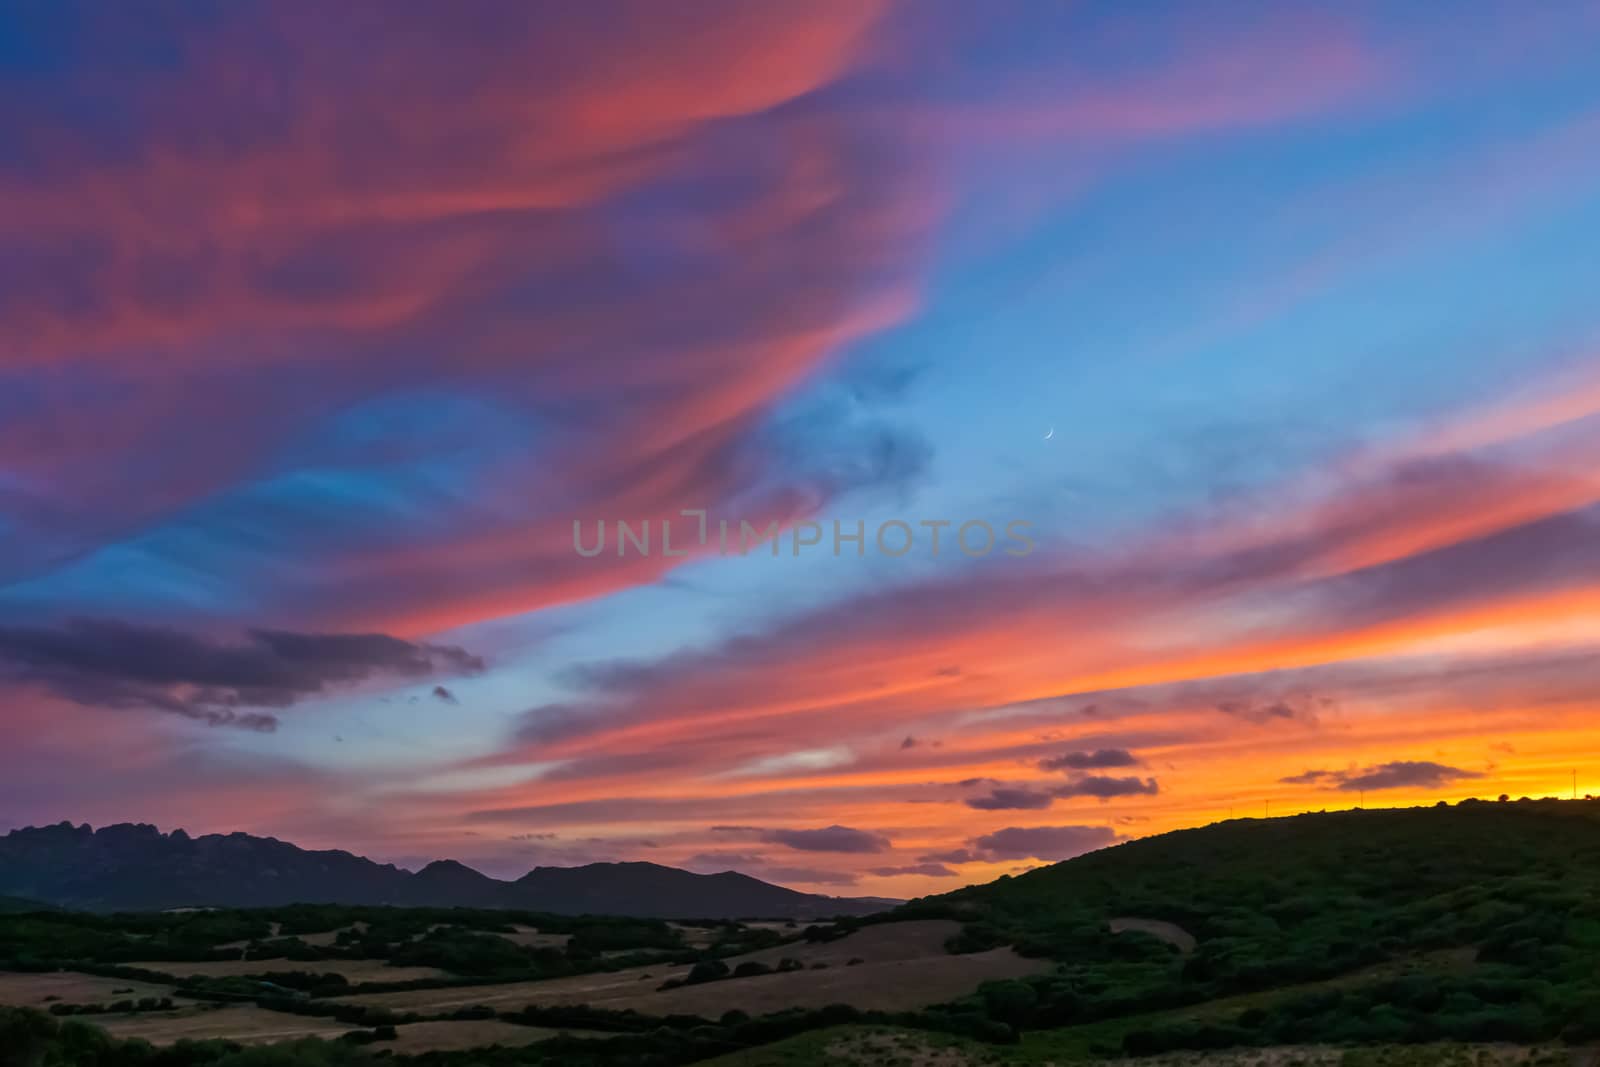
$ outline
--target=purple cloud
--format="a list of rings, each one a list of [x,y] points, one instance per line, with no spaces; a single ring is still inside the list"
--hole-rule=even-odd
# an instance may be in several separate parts
[[[1307,784],[1324,783],[1330,788],[1345,792],[1370,791],[1404,788],[1437,789],[1457,781],[1483,778],[1484,774],[1430,761],[1392,761],[1357,771],[1351,770],[1342,771],[1319,769],[1308,770],[1300,774],[1280,779],[1283,784]]]
[[[1050,861],[1059,861],[1112,844],[1118,839],[1116,833],[1107,826],[1069,825],[1034,827],[1009,827],[975,838],[971,844],[984,858],[992,860],[1016,860],[1034,858]]]
[[[1154,795],[1160,792],[1155,778],[1140,779],[1136,777],[1114,777],[1087,775],[1073,780],[1052,790],[1052,795],[1059,798],[1090,797],[1107,800],[1117,797],[1139,795]]]
[[[1038,810],[1050,807],[1054,798],[1051,793],[1041,792],[1023,788],[1008,788],[995,788],[988,794],[976,797],[967,798],[965,802],[968,806],[978,810]]]
[[[1059,756],[1041,760],[1038,765],[1042,770],[1079,770],[1102,769],[1135,766],[1141,761],[1128,750],[1116,748],[1089,751],[1072,751]]]
[[[888,877],[907,875],[913,875],[929,877],[959,877],[958,872],[942,864],[925,862],[906,866],[872,868],[869,873],[879,876]]]
[[[64,698],[86,706],[141,707],[175,713],[212,724],[271,731],[278,723],[273,715],[238,711],[242,708],[285,708],[334,688],[380,677],[415,678],[442,673],[477,673],[485,669],[484,660],[458,647],[414,643],[383,634],[322,634],[253,629],[239,641],[223,643],[173,629],[100,619],[74,619],[56,628],[0,626],[0,675],[46,686]]]
[[[890,840],[882,835],[838,825],[815,829],[779,829],[768,831],[762,836],[762,840],[800,851],[847,853],[876,853],[886,851],[892,847]]]
[[[979,861],[982,858],[966,848],[959,848],[938,852],[930,853],[918,857],[919,863],[940,864],[965,864]]]

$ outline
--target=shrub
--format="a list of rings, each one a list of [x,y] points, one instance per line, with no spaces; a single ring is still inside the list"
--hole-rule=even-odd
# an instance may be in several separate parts
[[[694,965],[688,974],[683,980],[683,984],[696,984],[719,980],[729,976],[730,970],[727,964],[720,960],[713,959],[700,961]]]

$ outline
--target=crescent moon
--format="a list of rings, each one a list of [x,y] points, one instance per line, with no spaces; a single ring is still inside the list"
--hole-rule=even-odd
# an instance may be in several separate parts
[[[1051,427],[1044,436],[1044,440],[1048,440],[1052,438],[1054,433],[1054,429],[1055,428]]]

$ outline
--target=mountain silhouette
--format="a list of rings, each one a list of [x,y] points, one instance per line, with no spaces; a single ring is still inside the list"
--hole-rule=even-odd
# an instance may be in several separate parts
[[[165,834],[148,824],[120,824],[99,828],[66,823],[18,829],[0,838],[0,894],[59,907],[96,911],[145,911],[184,907],[261,907],[300,903],[529,909],[561,914],[605,914],[665,918],[808,918],[875,913],[899,902],[880,898],[842,898],[798,892],[731,871],[707,875],[646,862],[598,863],[575,867],[538,867],[512,882],[494,879],[458,862],[442,859],[414,872],[337,850],[312,851],[276,839],[239,833],[191,836],[180,829]]]

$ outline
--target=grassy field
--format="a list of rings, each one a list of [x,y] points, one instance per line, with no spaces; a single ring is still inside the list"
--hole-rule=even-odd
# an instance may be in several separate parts
[[[127,966],[173,975],[179,978],[194,976],[206,978],[220,978],[244,975],[268,975],[286,972],[338,973],[353,984],[363,982],[397,982],[418,979],[447,977],[449,972],[433,967],[409,966],[392,966],[382,960],[325,960],[305,961],[281,959],[243,959],[193,962],[136,961]]]
[[[91,1023],[120,1038],[138,1038],[156,1045],[168,1045],[181,1040],[226,1039],[247,1045],[271,1043],[307,1037],[335,1037],[359,1028],[336,1020],[285,1014],[249,1005],[205,1005],[189,1005],[175,1012],[92,1017]]]
[[[428,1052],[457,1051],[497,1046],[510,1048],[527,1046],[565,1033],[577,1037],[605,1037],[592,1031],[567,1031],[519,1025],[498,1020],[474,1020],[470,1021],[434,1021],[409,1024],[397,1027],[397,1040],[376,1042],[370,1047],[375,1051],[391,1051],[397,1054],[412,1055]]]
[[[285,1014],[247,1005],[189,1005],[175,1012],[93,1017],[90,1022],[117,1037],[141,1039],[162,1047],[183,1040],[223,1039],[245,1045],[262,1045],[311,1037],[332,1038],[362,1028],[330,1019]],[[396,1040],[372,1043],[371,1049],[409,1055],[440,1051],[456,1051],[497,1046],[512,1048],[527,1046],[565,1033],[579,1037],[604,1037],[592,1031],[564,1030],[519,1025],[495,1019],[418,1022],[395,1027]]]
[[[47,973],[14,973],[0,972],[0,1005],[46,1008],[53,1003],[85,1004],[90,1003],[107,1003],[128,999],[171,996],[173,986],[63,971]]]

